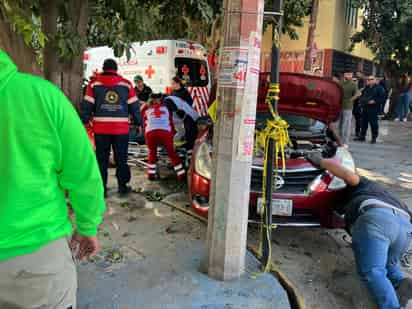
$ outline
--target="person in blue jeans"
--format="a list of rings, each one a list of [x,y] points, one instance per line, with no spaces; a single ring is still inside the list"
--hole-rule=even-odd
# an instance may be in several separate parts
[[[409,91],[402,93],[399,97],[399,99],[396,108],[396,116],[395,121],[401,121],[406,122],[407,120],[407,116],[409,115],[410,111],[410,97],[411,95]]]
[[[335,159],[323,159],[320,152],[313,152],[307,155],[307,160],[317,167],[328,171],[335,176],[344,180],[347,185],[345,194],[346,200],[342,208],[337,210],[342,212],[345,216],[346,229],[352,237],[352,247],[358,272],[361,278],[366,284],[379,309],[402,309],[412,297],[412,279],[406,277],[400,268],[400,258],[410,247],[412,240],[412,226],[411,221],[412,215],[405,204],[385,189],[376,183],[358,175],[354,172],[342,166]]]
[[[412,89],[412,84],[409,79],[406,75],[401,78],[401,85],[400,94],[396,107],[396,111],[395,109],[396,116],[395,121],[402,121],[406,122],[408,116],[410,112],[410,101]]]

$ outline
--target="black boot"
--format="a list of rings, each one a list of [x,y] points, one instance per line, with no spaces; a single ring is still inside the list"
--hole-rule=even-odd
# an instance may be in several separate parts
[[[376,144],[377,140],[376,138],[372,138],[371,143],[372,144]]]
[[[124,196],[128,195],[131,191],[131,187],[126,185],[119,185],[118,193],[122,196]]]
[[[367,141],[366,140],[365,137],[360,136],[356,138],[355,137],[354,141],[363,142]]]

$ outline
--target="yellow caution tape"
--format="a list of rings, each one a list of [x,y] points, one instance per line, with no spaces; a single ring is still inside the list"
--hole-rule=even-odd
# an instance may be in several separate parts
[[[264,235],[269,241],[271,230],[276,227],[276,225],[268,226],[263,217],[267,210],[266,199],[265,200],[266,192],[267,165],[268,163],[268,149],[269,141],[273,139],[275,146],[275,175],[274,180],[275,182],[274,187],[276,188],[277,175],[279,168],[279,158],[281,158],[282,171],[285,172],[286,166],[285,150],[287,146],[291,144],[288,132],[289,124],[279,116],[273,109],[272,102],[274,100],[278,101],[279,99],[280,88],[279,84],[271,84],[269,88],[266,100],[272,119],[268,119],[264,131],[256,131],[255,152],[263,148],[264,152],[263,181],[262,189],[263,203],[263,214],[261,217],[262,223],[260,227],[261,234],[260,238],[259,251],[262,252],[262,241]],[[270,257],[271,255],[271,246],[269,243],[269,257],[267,265],[264,265],[264,272],[270,271],[271,267]]]

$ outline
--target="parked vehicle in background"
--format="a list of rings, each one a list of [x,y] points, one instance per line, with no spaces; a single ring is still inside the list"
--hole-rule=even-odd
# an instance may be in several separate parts
[[[177,75],[186,81],[186,85],[194,101],[193,107],[200,115],[205,116],[207,115],[211,85],[210,73],[208,64],[206,51],[204,47],[197,43],[180,40],[157,40],[138,43],[140,42],[133,43],[130,52],[129,60],[125,52],[120,58],[115,57],[113,49],[106,46],[96,47],[87,49],[84,55],[84,75],[85,79],[89,79],[96,71],[100,71],[104,60],[111,57],[117,61],[119,68],[118,73],[132,82],[135,75],[141,75],[154,92],[159,92],[170,94],[171,90],[170,85],[172,78]]]
[[[281,91],[281,98],[279,104],[279,113],[289,124],[289,133],[292,145],[286,148],[286,170],[284,174],[281,170],[274,174],[276,178],[272,204],[273,221],[280,226],[319,226],[333,228],[343,227],[342,218],[335,214],[332,207],[343,200],[342,192],[346,186],[344,182],[325,171],[313,167],[304,157],[307,152],[315,150],[321,150],[324,156],[341,161],[343,165],[353,170],[355,169],[353,158],[346,148],[342,145],[330,125],[337,120],[339,115],[342,90],[336,83],[319,77],[292,73],[282,73],[280,77]],[[212,162],[212,146],[213,126],[209,125],[206,129],[200,132],[193,151],[192,159],[188,174],[189,195],[191,204],[194,210],[201,215],[207,217],[209,205],[209,196]],[[262,207],[263,152],[261,151],[253,159],[250,193],[250,220],[259,220]],[[269,86],[267,73],[261,75],[257,108],[256,129],[260,130],[264,128],[266,120],[270,116],[265,101],[266,94]]]

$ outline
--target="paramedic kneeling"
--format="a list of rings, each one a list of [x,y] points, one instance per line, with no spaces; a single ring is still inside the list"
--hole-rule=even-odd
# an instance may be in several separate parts
[[[409,248],[412,238],[411,214],[406,205],[392,194],[376,183],[360,176],[341,165],[333,159],[323,159],[320,153],[314,152],[307,155],[307,160],[317,167],[327,170],[333,175],[342,179],[347,184],[346,195],[347,199],[342,210],[345,216],[346,229],[352,236],[352,247],[359,275],[366,284],[372,296],[380,309],[403,308],[412,295],[412,280],[404,275],[400,268],[400,258]]]
[[[157,152],[158,146],[162,145],[166,150],[176,173],[177,179],[180,181],[185,179],[185,171],[178,155],[175,149],[173,137],[175,133],[172,117],[172,113],[163,102],[162,95],[160,94],[152,94],[148,102],[141,107],[141,112],[143,119],[143,125],[145,138],[148,148],[148,163],[147,176],[149,180],[154,180],[158,178],[157,169]]]

